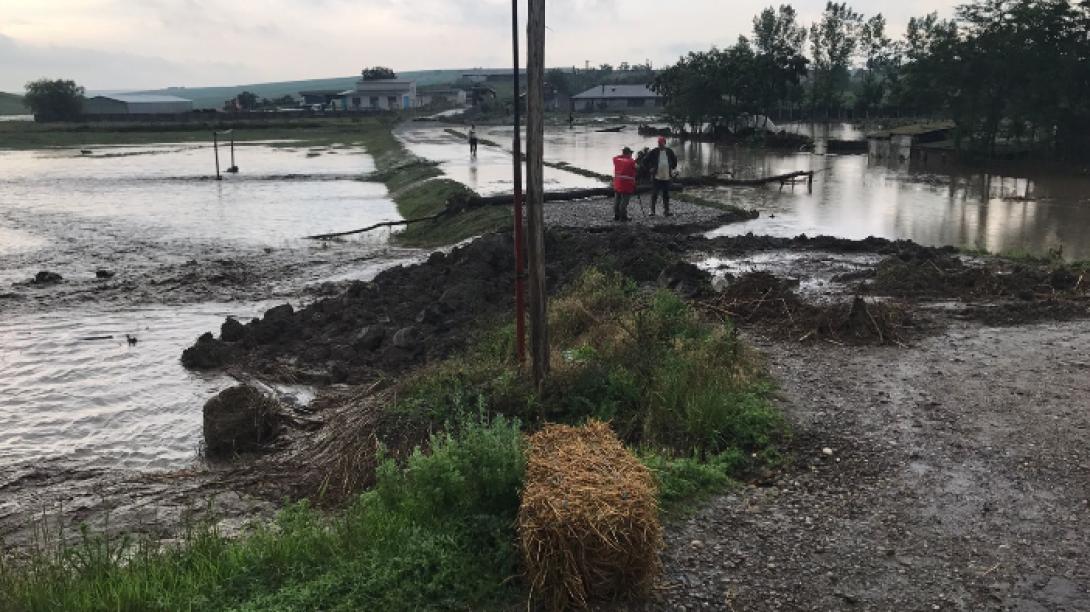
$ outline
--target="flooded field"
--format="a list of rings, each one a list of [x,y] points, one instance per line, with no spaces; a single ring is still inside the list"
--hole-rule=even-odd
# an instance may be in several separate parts
[[[185,467],[197,457],[203,402],[233,381],[223,376],[205,377],[183,370],[179,353],[202,332],[217,329],[227,314],[249,319],[274,304],[296,299],[324,283],[369,278],[385,267],[417,255],[387,245],[388,234],[379,233],[347,244],[327,245],[301,240],[304,235],[347,229],[400,218],[383,185],[360,180],[374,168],[370,157],[353,147],[293,148],[288,142],[238,145],[235,159],[242,172],[217,182],[211,146],[175,144],[25,151],[0,151],[0,373],[0,467],[42,462],[84,467],[116,467],[141,470]],[[34,285],[27,281],[43,269],[62,275],[62,283]],[[230,151],[222,149],[221,167],[229,166]]]
[[[823,234],[856,239],[870,236],[911,239],[926,245],[982,248],[996,252],[1023,251],[1040,254],[1062,247],[1065,258],[1090,259],[1090,235],[1083,230],[1090,222],[1090,177],[1033,173],[1016,169],[996,171],[962,168],[933,159],[930,164],[915,162],[880,164],[863,155],[822,155],[770,151],[734,146],[672,141],[683,176],[728,172],[736,178],[755,178],[801,170],[817,171],[812,195],[804,185],[784,188],[722,188],[701,195],[763,213],[757,221],[723,227],[716,234],[752,233],[786,236]],[[444,171],[455,180],[474,175],[488,194],[510,188],[510,156],[500,149],[481,146],[479,159],[470,161],[465,143],[435,127],[413,129],[405,139],[416,154],[443,162]],[[624,145],[637,149],[654,145],[654,138],[637,136],[633,125],[618,133],[602,133],[586,127],[551,129],[546,133],[546,159],[608,174],[612,172],[611,159]],[[547,188],[574,188],[601,184],[576,174],[554,171],[545,175],[551,180]],[[482,137],[509,147],[512,135],[511,128],[491,127],[478,130]],[[829,137],[854,138],[860,135],[849,126],[832,126]]]

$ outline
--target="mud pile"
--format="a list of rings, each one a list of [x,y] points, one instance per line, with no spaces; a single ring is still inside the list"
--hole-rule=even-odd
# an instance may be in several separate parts
[[[317,301],[296,312],[290,305],[279,306],[246,324],[227,319],[218,339],[207,333],[182,354],[183,365],[192,369],[214,369],[237,365],[275,380],[320,383],[357,383],[400,372],[429,360],[444,358],[464,347],[476,329],[513,310],[512,235],[494,233],[448,253],[433,253],[424,264],[390,269],[378,275],[372,283],[352,283],[342,295]],[[589,265],[616,270],[641,282],[655,282],[666,268],[679,261],[685,250],[684,239],[636,229],[603,232],[585,231],[551,231],[546,238],[548,288],[552,292],[562,287]]]
[[[924,329],[925,325],[905,306],[888,302],[868,301],[857,295],[849,301],[819,304],[804,302],[796,292],[797,281],[784,280],[766,272],[752,272],[739,277],[720,294],[703,304],[708,311],[747,324],[756,326],[775,336],[802,342],[823,339],[854,344],[900,344]]]

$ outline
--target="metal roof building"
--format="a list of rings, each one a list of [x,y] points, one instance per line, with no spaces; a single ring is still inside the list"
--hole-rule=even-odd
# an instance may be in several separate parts
[[[150,114],[182,114],[191,112],[193,108],[193,101],[175,96],[161,95],[135,94],[110,94],[95,96],[86,100],[83,109],[84,114],[93,115]]]
[[[603,85],[592,88],[575,96],[571,100],[573,109],[581,111],[633,109],[660,107],[663,102],[662,96],[650,90],[645,83],[635,85]]]

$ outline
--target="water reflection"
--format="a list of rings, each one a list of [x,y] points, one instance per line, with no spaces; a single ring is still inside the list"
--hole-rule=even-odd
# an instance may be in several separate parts
[[[911,239],[924,244],[978,247],[998,252],[1021,250],[1041,254],[1061,246],[1067,258],[1090,258],[1090,177],[1066,175],[1013,166],[985,171],[953,165],[936,155],[914,160],[909,156],[878,160],[862,155],[818,155],[672,140],[668,143],[678,154],[683,175],[730,174],[737,178],[757,178],[800,170],[817,171],[812,195],[803,185],[782,188],[720,188],[704,194],[725,202],[762,211],[761,219],[722,228],[714,234],[756,233],[787,236],[824,234],[852,238],[878,237]],[[406,139],[415,153],[441,161],[448,176],[476,184],[488,193],[511,190],[511,160],[504,150],[482,147],[475,171],[480,178],[471,180],[461,142],[434,128],[415,129]],[[545,158],[608,174],[612,171],[611,159],[626,145],[636,149],[654,146],[655,137],[640,137],[631,126],[620,133],[600,133],[590,128],[550,129],[545,136]],[[602,184],[575,174],[546,171],[553,188],[573,188]],[[507,145],[513,134],[509,127],[479,129],[485,138]],[[848,139],[862,135],[856,127],[833,125],[827,133],[832,137]]]

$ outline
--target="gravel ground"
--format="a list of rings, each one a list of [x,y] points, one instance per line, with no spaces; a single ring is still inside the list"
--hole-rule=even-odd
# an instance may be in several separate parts
[[[796,345],[753,340],[767,354],[772,372],[782,385],[782,408],[794,426],[793,465],[762,487],[748,486],[714,500],[689,519],[668,527],[664,582],[647,610],[1090,610],[1090,530],[1090,456],[1086,442],[1090,418],[1090,321],[999,329],[963,324],[907,349]]]
[[[699,225],[712,224],[720,218],[727,222],[735,219],[720,210],[677,200],[671,202],[672,217],[663,217],[660,203],[657,216],[651,217],[644,213],[650,213],[650,195],[643,195],[643,209],[638,199],[633,198],[629,206],[630,224],[657,226]],[[613,219],[613,199],[594,199],[568,202],[550,202],[545,204],[544,213],[546,225],[552,227],[600,227],[618,225]]]

